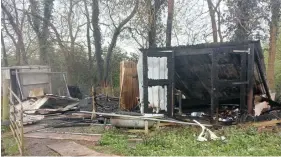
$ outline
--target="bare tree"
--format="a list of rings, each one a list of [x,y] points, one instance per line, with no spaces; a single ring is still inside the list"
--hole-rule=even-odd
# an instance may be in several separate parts
[[[44,0],[43,3],[44,7],[43,8],[43,18],[46,20],[42,21],[38,18],[36,16],[32,16],[32,21],[31,21],[29,16],[29,21],[33,29],[36,34],[38,40],[40,53],[40,63],[44,65],[47,65],[48,63],[48,55],[49,45],[50,43],[48,42],[49,34],[49,29],[48,27],[50,22],[53,5],[53,1],[55,0]],[[31,12],[33,15],[38,15],[40,14],[39,3],[38,1],[34,0],[30,0],[30,4]]]
[[[171,42],[172,28],[173,17],[174,7],[174,0],[168,0],[168,13],[167,22],[166,37],[166,45],[167,47],[171,46]]]
[[[215,16],[215,12],[214,7],[212,1],[213,0],[207,0],[208,4],[209,12],[211,20],[212,27],[213,41],[213,42],[217,42],[218,40],[217,31],[218,33],[217,26]]]
[[[101,35],[99,23],[99,12],[100,14],[99,7],[99,1],[97,0],[92,0],[92,23],[94,39],[95,51],[96,60],[97,64],[98,80],[100,82],[102,81],[103,77],[103,61],[102,57],[101,40]]]
[[[119,35],[122,31],[124,26],[131,20],[136,13],[138,8],[139,2],[139,0],[136,0],[135,5],[131,13],[122,21],[120,23],[115,29],[107,52],[105,63],[104,82],[105,81],[107,81],[109,70],[109,66],[111,59],[111,55],[112,57],[113,50],[116,45],[117,39]]]
[[[270,3],[271,8],[271,12],[270,31],[270,35],[269,52],[268,63],[267,78],[269,85],[269,86],[272,91],[275,87],[274,77],[274,67],[276,52],[276,45],[278,29],[278,24],[280,21],[280,10],[281,4],[280,0],[271,0]]]
[[[14,13],[15,11],[15,19],[12,15],[10,11],[11,10],[8,10],[5,4],[1,0],[1,7],[4,13],[7,17],[7,19],[9,23],[12,27],[17,37],[17,41],[12,41],[17,44],[15,44],[16,50],[17,65],[26,64],[28,64],[26,54],[23,38],[22,29],[23,29],[22,27],[24,22],[25,16],[25,14],[23,14],[21,19],[19,19],[18,11],[16,5],[15,1],[13,0],[12,2]],[[8,28],[5,25],[4,25],[6,28]],[[7,30],[9,29],[5,29]]]
[[[7,66],[8,66],[8,62],[6,50],[5,45],[3,34],[2,29],[1,31],[1,47],[2,45],[1,49],[3,57],[4,64],[2,65]]]
[[[34,16],[35,17],[42,21],[45,21],[53,31],[55,35],[56,39],[57,42],[59,47],[63,53],[64,55],[65,57],[66,55],[65,59],[67,62],[68,51],[65,45],[64,44],[62,39],[57,29],[53,23],[49,22],[48,21],[47,23],[48,19],[46,19],[38,14],[35,14],[31,12],[29,12],[26,10],[20,10],[24,13],[28,15]]]
[[[20,50],[17,45],[17,41],[13,34],[11,34],[7,26],[5,18],[5,14],[2,9],[2,17],[1,19],[3,27],[6,33],[12,41],[15,46],[16,50],[15,48],[16,55],[15,53],[16,59],[16,64],[19,65],[20,65],[20,61],[21,55],[20,57],[21,53],[20,55]]]
[[[86,24],[87,28],[86,27],[87,31],[86,35],[87,39],[87,43],[88,53],[89,68],[90,72],[92,72],[93,66],[92,54],[91,45],[91,41],[90,34],[91,36],[90,32],[91,22],[89,11],[87,5],[88,7],[87,1],[85,0],[83,0],[85,9],[85,14],[87,21],[87,26]]]
[[[218,23],[217,21],[217,27],[218,33],[220,40],[220,42],[223,42],[223,38],[224,38],[222,34],[221,25],[222,22],[221,21],[222,16],[221,18],[220,4],[221,0],[219,0],[219,1],[216,6],[216,10],[215,10],[217,14],[217,19]]]
[[[110,64],[113,51],[114,47],[115,48],[118,37],[125,27],[124,27],[133,17],[136,13],[138,8],[139,2],[139,0],[136,0],[132,12],[122,20],[121,21],[118,25],[115,25],[115,22],[112,17],[111,13],[109,13],[109,16],[113,24],[114,28],[113,34],[108,48],[107,50],[107,54],[104,62],[102,58],[101,41],[101,33],[99,23],[99,13],[100,15],[99,6],[99,1],[97,0],[93,0],[92,3],[92,24],[94,37],[95,53],[97,63],[98,79],[101,84],[102,85],[106,86],[107,81],[108,77]]]
[[[212,30],[213,38],[213,42],[218,42],[218,36],[219,34],[220,42],[224,41],[223,40],[223,38],[221,30],[221,19],[220,4],[222,0],[218,0],[216,4],[214,6],[214,2],[213,4],[212,0],[207,0],[209,12],[210,17],[211,21]],[[217,20],[216,22],[216,18],[217,16]]]
[[[159,11],[161,6],[164,2],[164,0],[147,0],[148,6],[150,8],[149,10],[149,14],[148,19],[150,27],[149,30],[148,35],[149,47],[156,47],[156,35],[157,19],[159,16]],[[152,1],[154,2],[152,5]]]

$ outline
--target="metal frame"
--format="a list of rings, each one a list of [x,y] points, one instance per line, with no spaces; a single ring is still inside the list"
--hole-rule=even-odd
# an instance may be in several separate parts
[[[47,74],[50,78],[50,75],[55,74],[61,74],[63,78],[63,80],[65,84],[67,92],[67,96],[70,97],[70,93],[69,91],[67,82],[66,77],[67,73],[65,72],[27,72],[18,72],[18,69],[14,69],[12,68],[10,69],[11,85],[12,91],[18,95],[21,99],[22,101],[23,97],[23,94],[21,86],[19,79],[20,78],[19,74],[27,75],[32,74]],[[52,91],[52,83],[51,81],[48,83],[50,87],[49,86],[51,93]],[[17,89],[19,89],[19,94],[17,90]],[[30,68],[26,68],[24,69],[28,69]],[[15,100],[13,97],[13,101]]]

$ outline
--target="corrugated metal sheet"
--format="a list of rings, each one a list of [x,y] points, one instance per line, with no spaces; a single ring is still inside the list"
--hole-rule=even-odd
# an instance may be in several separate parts
[[[154,86],[152,87],[148,87],[148,95],[149,107],[152,107],[154,112],[158,113],[161,109],[167,111],[167,88],[165,85],[164,87],[160,86]],[[148,57],[147,64],[148,62],[148,78],[151,79],[167,79],[168,77],[167,58],[165,57],[160,57],[162,58],[156,57]],[[142,53],[139,58],[138,65],[138,71],[139,85],[140,93],[141,109],[142,114],[143,112],[143,88],[142,90],[143,82],[143,70],[142,57]]]

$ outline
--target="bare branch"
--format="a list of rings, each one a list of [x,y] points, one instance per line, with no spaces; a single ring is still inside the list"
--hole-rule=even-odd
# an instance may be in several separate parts
[[[106,58],[105,66],[105,70],[104,81],[106,81],[108,76],[109,67],[109,63],[111,59],[112,53],[117,41],[117,39],[122,30],[122,29],[129,21],[130,20],[131,20],[136,13],[138,9],[139,1],[140,0],[136,0],[135,5],[133,10],[118,26],[115,30],[113,34],[113,36],[110,44],[108,50]]]
[[[108,4],[108,0],[106,3],[107,9],[108,7],[109,16],[111,20],[114,27],[117,28],[117,26],[116,26],[111,14],[111,11],[109,10],[111,10]]]
[[[65,50],[65,48],[63,44],[60,36],[55,26],[50,22],[48,22],[48,24],[52,29],[54,32],[57,39],[57,41],[59,45],[59,47],[63,50]],[[18,10],[23,12],[29,15],[31,15],[38,18],[39,19],[43,21],[47,21],[48,20],[44,18],[39,15],[36,15],[29,12],[25,10],[18,9]],[[65,51],[62,52],[66,53]]]

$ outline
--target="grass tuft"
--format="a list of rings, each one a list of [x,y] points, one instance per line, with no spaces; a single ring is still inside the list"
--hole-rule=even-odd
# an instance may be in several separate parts
[[[280,155],[281,151],[281,133],[267,132],[258,133],[257,128],[240,128],[233,126],[235,127],[230,127],[214,132],[218,135],[222,135],[226,137],[226,141],[212,141],[202,142],[196,141],[196,139],[201,130],[196,129],[193,127],[182,127],[178,128],[162,129],[151,134],[152,135],[142,136],[143,142],[136,144],[135,147],[131,147],[126,134],[116,131],[111,131],[104,134],[100,142],[101,147],[106,147],[112,150],[114,153],[123,155],[146,156],[150,156],[157,155],[164,156],[162,155],[168,156],[172,155],[179,156],[185,156],[189,155],[196,156],[201,156],[210,155],[214,156],[221,155],[231,155],[235,156],[240,155],[260,155],[258,156]]]

